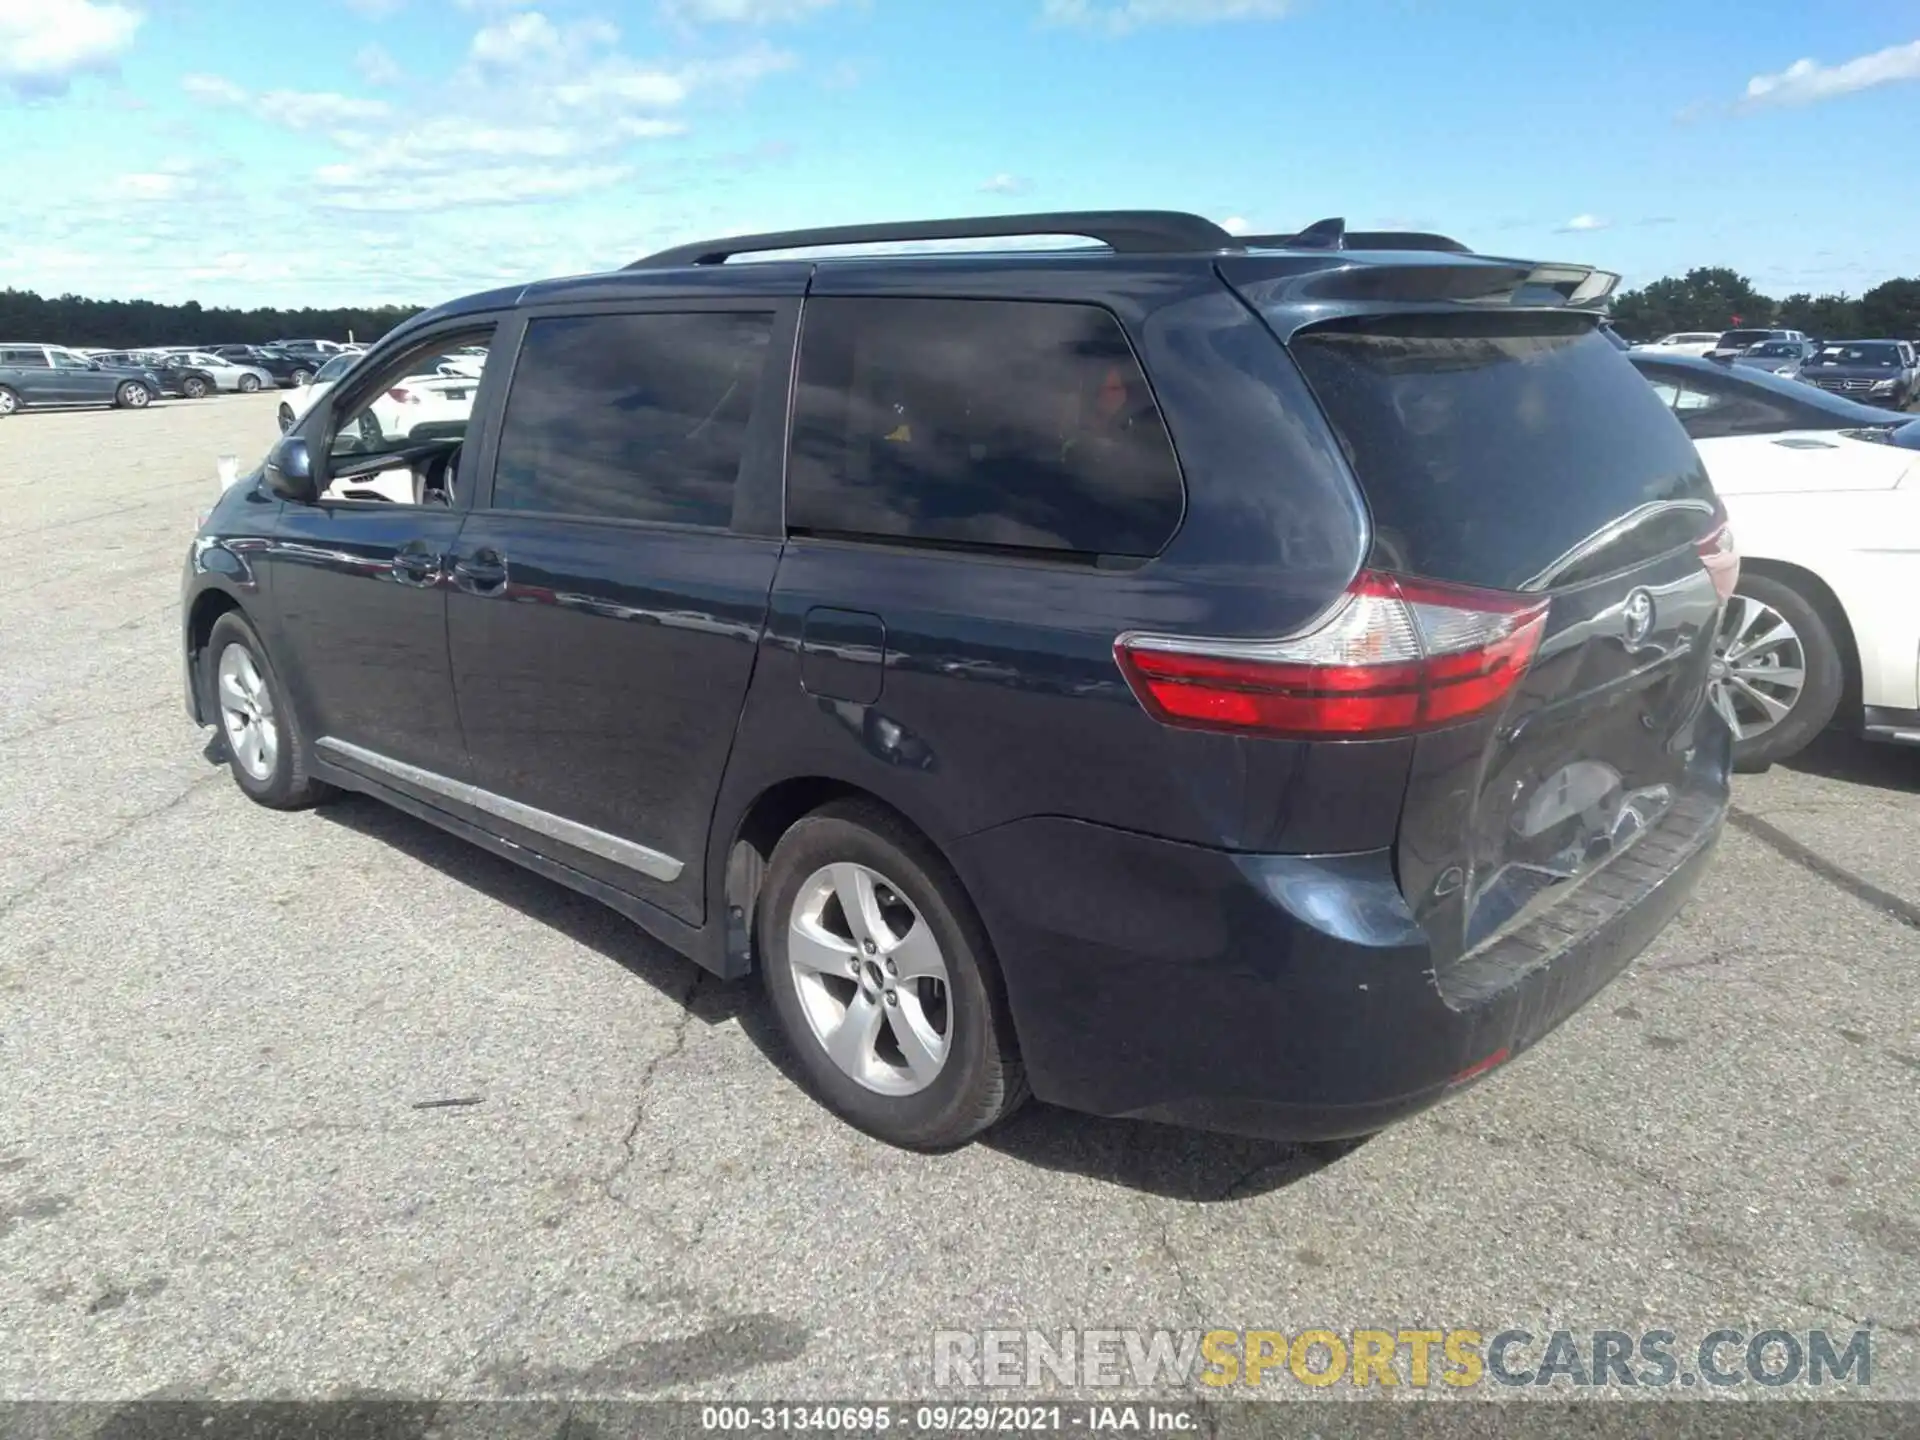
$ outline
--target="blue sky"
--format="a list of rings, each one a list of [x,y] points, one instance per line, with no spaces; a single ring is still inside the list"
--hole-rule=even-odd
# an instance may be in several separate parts
[[[891,218],[1085,207],[1179,207],[1265,231],[1344,214],[1352,225],[1437,227],[1485,250],[1600,263],[1638,283],[1697,264],[1732,263],[1770,293],[1859,289],[1920,267],[1920,0],[1693,0],[1587,6],[1486,0],[253,0],[0,0],[0,286],[218,304],[430,303],[499,282],[604,268],[671,242],[731,231]]]

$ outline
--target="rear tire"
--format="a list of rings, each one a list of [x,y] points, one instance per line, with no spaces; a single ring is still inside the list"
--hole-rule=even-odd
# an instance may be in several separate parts
[[[215,622],[203,654],[204,713],[212,715],[229,768],[239,788],[255,802],[273,809],[291,810],[309,807],[331,796],[332,788],[307,774],[303,732],[285,690],[256,632],[238,611],[228,611]]]
[[[245,394],[251,394],[257,392],[260,388],[259,377],[249,374],[240,376],[237,385],[239,392]]]
[[[1005,996],[984,929],[953,871],[936,851],[889,812],[869,802],[835,802],[796,822],[774,849],[756,907],[757,951],[764,983],[794,1054],[815,1096],[844,1119],[887,1143],[920,1150],[950,1149],[973,1138],[1018,1108],[1028,1093]],[[852,911],[839,897],[856,895]]]
[[[115,396],[115,406],[138,409],[147,407],[152,397],[146,385],[139,382],[129,381],[118,387]]]
[[[0,385],[0,418],[11,416],[20,409],[20,401],[17,393],[10,388]]]
[[[1820,605],[1789,583],[1764,574],[1741,575],[1734,599],[1729,603],[1715,647],[1714,704],[1735,729],[1734,768],[1749,773],[1761,771],[1803,749],[1831,723],[1845,689],[1845,667],[1835,630]]]

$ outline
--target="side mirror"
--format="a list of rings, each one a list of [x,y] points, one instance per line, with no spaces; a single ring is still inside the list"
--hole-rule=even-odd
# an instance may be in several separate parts
[[[276,442],[269,452],[263,471],[263,480],[269,491],[283,499],[310,504],[317,496],[309,444],[302,436],[286,435]]]

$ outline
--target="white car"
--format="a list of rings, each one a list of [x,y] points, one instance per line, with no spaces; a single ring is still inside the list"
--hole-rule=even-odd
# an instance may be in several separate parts
[[[1920,744],[1920,451],[1839,431],[1791,431],[1700,440],[1695,443],[1729,516],[1743,569],[1723,620],[1714,669],[1713,699],[1737,735],[1736,757],[1743,769],[1760,769],[1801,749],[1834,719],[1842,702],[1857,694],[1858,714],[1843,717],[1871,738]]]
[[[360,355],[341,353],[324,362],[306,385],[294,388],[278,407],[277,416],[280,432],[285,433],[312,404],[331,389],[356,363]]]
[[[369,449],[435,436],[463,435],[485,366],[485,350],[465,350],[423,359],[418,371],[386,389],[361,414],[356,428],[361,443]],[[360,353],[342,352],[326,362],[308,385],[295,390],[279,405],[278,422],[283,433],[344,378],[362,358]],[[358,477],[328,490],[331,497],[345,499],[385,499],[415,504],[413,471],[405,466]]]
[[[1633,346],[1636,351],[1655,351],[1665,354],[1703,356],[1717,345],[1720,337],[1719,332],[1675,332],[1655,341]]]
[[[276,381],[270,372],[261,367],[244,364],[205,351],[191,350],[169,351],[162,361],[162,367],[190,366],[207,374],[218,390],[250,394],[265,389],[275,389]]]
[[[485,364],[485,353],[458,352],[431,358],[423,364],[420,373],[406,377],[377,398],[361,418],[359,432],[369,443],[407,439],[419,430],[447,432],[449,426],[464,430]],[[355,366],[361,357],[359,353],[342,353],[326,362],[307,386],[293,390],[278,408],[278,426],[283,433]]]

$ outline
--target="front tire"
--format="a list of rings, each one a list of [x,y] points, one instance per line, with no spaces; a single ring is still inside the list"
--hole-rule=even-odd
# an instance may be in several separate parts
[[[306,808],[329,796],[331,788],[307,774],[303,735],[291,704],[256,632],[238,612],[229,611],[214,623],[204,654],[207,712],[213,714],[232,775],[242,792],[268,808],[287,810]]]
[[[151,393],[143,383],[130,381],[118,387],[115,397],[115,403],[118,407],[137,409],[147,407],[151,399]]]
[[[293,388],[303,388],[312,382],[312,372],[304,368],[296,368],[291,375],[291,384]]]
[[[1844,691],[1845,677],[1841,648],[1823,608],[1789,583],[1766,575],[1743,575],[1727,607],[1716,642],[1709,698],[1735,733],[1734,768],[1744,772],[1760,771],[1806,747],[1832,720]]]
[[[894,1145],[923,1150],[947,1149],[968,1141],[1013,1111],[1028,1095],[1010,1016],[987,937],[957,878],[941,856],[889,812],[868,802],[832,804],[798,821],[775,846],[757,906],[757,947],[765,986],[810,1088],[828,1107],[864,1131]]]
[[[208,392],[208,383],[202,378],[198,376],[189,376],[182,381],[182,393],[186,398],[195,399],[203,398]]]
[[[238,389],[240,393],[247,394],[256,393],[260,388],[260,382],[257,376],[247,374],[238,378]]]

